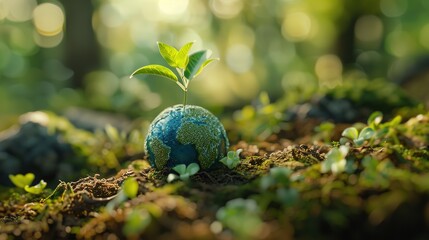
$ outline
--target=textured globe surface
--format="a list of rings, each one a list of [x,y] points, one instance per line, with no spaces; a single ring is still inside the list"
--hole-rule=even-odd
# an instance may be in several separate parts
[[[202,169],[210,168],[213,164],[226,155],[227,150],[229,147],[229,142],[224,127],[216,117],[207,110],[199,106],[187,105],[185,109],[180,104],[166,109],[158,115],[150,125],[148,134],[145,143],[145,148],[150,164],[157,169],[170,168],[180,164],[188,165],[191,163],[198,163]]]

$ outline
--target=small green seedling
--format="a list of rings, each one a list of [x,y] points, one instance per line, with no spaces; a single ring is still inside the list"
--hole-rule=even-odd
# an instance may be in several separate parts
[[[225,206],[219,209],[216,214],[216,218],[222,223],[222,225],[232,230],[238,239],[255,239],[262,227],[263,223],[259,215],[261,211],[256,201],[252,199],[246,199],[239,198],[228,201]]]
[[[212,51],[206,50],[199,51],[191,54],[188,54],[194,42],[185,43],[179,50],[167,44],[158,41],[158,46],[160,54],[165,59],[169,66],[176,69],[177,74],[168,68],[161,65],[150,65],[144,66],[136,70],[131,74],[130,78],[137,74],[147,74],[160,76],[173,81],[183,90],[184,96],[183,107],[186,107],[187,97],[187,93],[190,81],[202,72],[202,70],[210,63],[217,59],[209,58]]]
[[[28,173],[24,175],[20,174],[14,175],[9,175],[9,179],[11,180],[14,185],[25,190],[27,192],[35,195],[39,194],[46,188],[47,184],[44,180],[41,180],[37,185],[31,186],[30,185],[33,181],[35,177],[36,176],[32,173]]]
[[[31,187],[27,185],[27,186],[24,187],[24,190],[29,193],[37,195],[38,194],[42,193],[42,191],[46,188],[47,184],[44,180],[41,180],[37,185],[31,186]]]
[[[125,179],[121,186],[121,190],[116,194],[112,200],[107,203],[106,207],[106,211],[108,212],[112,212],[114,208],[118,206],[124,202],[128,199],[131,199],[136,197],[138,192],[138,188],[139,186],[137,180],[133,177],[127,177],[129,178]]]
[[[346,169],[347,162],[346,157],[348,153],[349,149],[349,147],[344,145],[337,148],[332,148],[326,155],[326,160],[324,160],[321,164],[321,173],[326,173],[330,171],[334,174],[343,173]]]
[[[10,173],[9,178],[13,184],[19,188],[25,188],[25,186],[29,186],[33,181],[35,177],[36,176],[32,173],[28,173],[24,175],[23,174],[11,175]]]
[[[240,160],[240,153],[244,150],[242,149],[238,149],[235,151],[230,151],[228,152],[226,157],[223,158],[219,161],[221,162],[229,168],[229,169],[233,169],[234,168],[239,164]]]
[[[374,129],[370,127],[366,127],[361,130],[360,132],[354,127],[350,127],[345,129],[342,133],[342,138],[340,138],[340,143],[344,145],[348,142],[352,142],[357,146],[362,146],[365,142],[366,141],[372,139],[375,134],[376,133]]]
[[[173,166],[173,170],[177,172],[180,175],[178,175],[171,173],[168,175],[167,180],[169,182],[171,182],[177,179],[179,179],[183,181],[188,181],[190,176],[195,175],[200,169],[199,165],[196,163],[192,163],[187,166],[184,164],[180,164],[174,167]]]

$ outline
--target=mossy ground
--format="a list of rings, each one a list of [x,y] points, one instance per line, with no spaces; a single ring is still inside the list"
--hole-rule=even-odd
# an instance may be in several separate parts
[[[0,195],[0,239],[151,239],[344,239],[429,239],[429,115],[418,116],[401,125],[407,128],[399,134],[400,143],[396,144],[386,141],[360,147],[351,147],[347,157],[352,163],[351,171],[337,174],[320,172],[320,163],[325,160],[326,153],[332,148],[332,144],[314,140],[312,135],[302,135],[293,142],[276,135],[271,140],[252,144],[243,141],[233,144],[232,149],[242,148],[241,162],[236,169],[230,170],[223,165],[194,175],[189,182],[166,183],[167,171],[157,171],[149,167],[144,158],[136,160],[112,177],[104,178],[96,174],[71,182],[61,182],[56,191],[46,190],[40,195],[33,195],[14,189],[4,189]],[[260,223],[256,231],[249,229],[249,235],[231,227],[219,225],[216,213],[231,200],[240,198],[255,200],[260,210],[256,216]],[[108,211],[105,206],[117,194],[123,181],[129,177],[134,177],[139,183],[138,196]],[[276,182],[268,189],[261,188],[262,179],[270,175],[270,168],[285,167],[292,170],[289,182]],[[128,230],[133,213],[137,213],[144,225]],[[280,198],[279,191],[295,189],[298,197]],[[373,156],[373,168],[363,161],[364,156]],[[338,126],[335,132],[341,132],[344,126]]]

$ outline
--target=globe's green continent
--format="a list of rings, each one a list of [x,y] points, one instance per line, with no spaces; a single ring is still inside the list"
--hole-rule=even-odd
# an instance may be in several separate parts
[[[182,105],[177,105],[166,109],[158,115],[150,125],[148,134],[145,143],[145,148],[150,164],[157,169],[162,169],[166,167],[171,168],[179,164],[189,165],[191,163],[198,163],[202,169],[210,168],[214,163],[225,156],[229,146],[229,142],[224,127],[216,117],[207,110],[199,106],[187,105],[184,109]]]

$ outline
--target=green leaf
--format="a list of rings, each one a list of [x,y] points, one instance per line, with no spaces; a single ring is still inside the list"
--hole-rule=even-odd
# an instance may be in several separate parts
[[[359,139],[361,139],[361,138],[365,140],[367,140],[373,137],[375,133],[375,132],[372,128],[368,127],[363,128],[359,134]]]
[[[194,78],[199,75],[206,66],[212,62],[216,60],[220,60],[216,58],[213,59],[207,59],[201,66],[197,72],[194,76]]]
[[[373,112],[368,119],[367,123],[368,125],[369,126],[374,127],[380,124],[383,118],[383,114],[379,111],[375,111],[377,112]]]
[[[175,48],[167,44],[160,42],[158,42],[158,45],[159,51],[161,55],[166,61],[169,65],[173,67],[177,67],[176,60],[176,55],[178,54],[178,50]]]
[[[400,124],[402,120],[402,117],[399,115],[396,116],[396,117],[389,122],[389,126],[394,127]]]
[[[30,185],[33,181],[35,177],[36,176],[32,173],[28,173],[25,175],[20,174],[14,175],[9,175],[9,178],[14,185],[20,188],[25,188],[25,186]]]
[[[145,230],[150,224],[152,222],[152,218],[150,214],[144,209],[134,209],[132,212],[127,215],[125,222],[123,226],[122,231],[124,235],[130,238],[137,238],[137,236]]]
[[[26,191],[32,194],[40,194],[47,185],[47,183],[43,180],[42,180],[39,182],[40,183],[34,186],[31,186],[31,187],[27,185],[24,187],[25,191]]]
[[[347,162],[345,158],[348,152],[349,148],[346,146],[340,146],[340,148],[332,148],[326,155],[326,159],[321,164],[321,173],[325,173],[329,171],[330,171],[335,174],[340,173],[345,171],[345,169]]]
[[[188,173],[183,173],[185,174],[180,174],[179,178],[183,181],[188,181],[190,176],[190,174]]]
[[[124,193],[128,198],[132,198],[136,197],[138,192],[138,188],[139,186],[137,181],[133,177],[129,177],[124,181],[122,186]]]
[[[192,163],[187,167],[187,171],[186,172],[190,174],[188,175],[193,175],[197,173],[198,172],[200,168],[198,164],[196,163]]]
[[[186,172],[186,165],[184,164],[180,164],[176,166],[172,168],[172,169],[181,175],[181,174],[185,174]]]
[[[117,129],[116,128],[109,124],[108,123],[105,127],[105,129],[106,133],[110,140],[116,142],[114,141],[119,141],[120,139],[120,135]]]
[[[348,127],[350,128],[347,128],[343,131],[341,136],[348,138],[352,140],[356,139],[358,136],[358,131],[357,129],[353,127]]]
[[[175,82],[178,82],[178,78],[177,77],[170,69],[160,65],[148,65],[143,67],[142,67],[133,72],[130,77],[131,77],[137,74],[148,74],[155,75],[167,78]]]
[[[190,43],[186,43],[179,51],[176,55],[175,60],[175,64],[176,64],[178,68],[185,69],[189,61],[189,57],[188,54],[194,42],[188,42]]]
[[[185,73],[184,74],[186,78],[190,80],[198,73],[200,69],[207,59],[207,51],[205,50],[201,51],[199,51],[194,53],[189,56],[189,61],[186,67]]]

